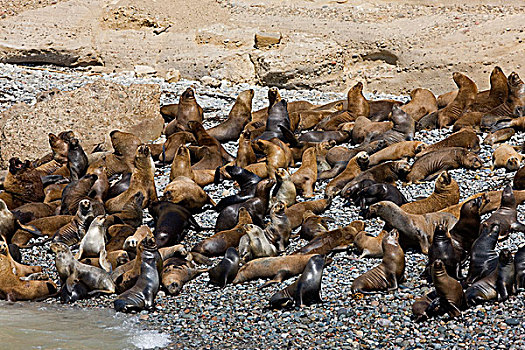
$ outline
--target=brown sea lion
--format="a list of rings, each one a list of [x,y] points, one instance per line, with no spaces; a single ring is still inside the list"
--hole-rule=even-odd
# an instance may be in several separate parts
[[[451,125],[462,116],[462,115],[476,99],[478,91],[476,84],[469,78],[465,75],[458,72],[454,72],[453,77],[454,81],[459,89],[458,93],[453,101],[441,110],[437,111],[437,125],[441,128]]]
[[[458,93],[458,90],[453,90],[442,94],[437,97],[437,103],[438,109],[441,109],[453,102],[456,97]]]
[[[180,294],[184,285],[204,272],[208,271],[208,269],[200,269],[196,268],[192,261],[187,259],[183,259],[179,257],[171,257],[163,262],[163,265],[161,275],[162,284],[164,287],[170,294],[175,296]]]
[[[350,138],[350,132],[345,130],[340,130],[336,131],[310,131],[302,134],[298,139],[301,142],[306,142],[317,143],[329,141],[335,141],[337,144],[347,142]]]
[[[153,158],[158,160],[164,163],[172,162],[175,155],[179,147],[179,146],[187,144],[196,144],[197,142],[195,138],[192,133],[186,131],[182,131],[170,135],[167,139],[162,145],[159,153],[158,149],[155,153],[153,149],[151,149]],[[147,145],[151,148],[151,145],[152,144]]]
[[[8,172],[4,181],[3,185],[6,197],[2,197],[9,209],[13,209],[26,203],[33,202],[42,202],[45,196],[42,181],[40,177],[40,173],[33,167],[30,161],[23,162],[18,158],[10,158],[9,163]]]
[[[239,210],[239,218],[237,224],[234,228],[216,233],[212,236],[205,239],[196,244],[192,249],[192,251],[209,257],[220,256],[224,255],[227,249],[231,247],[238,247],[240,239],[245,233],[243,229],[242,229],[245,224],[251,224],[252,220],[246,208],[241,207]]]
[[[256,259],[249,262],[242,266],[239,271],[232,284],[237,284],[261,278],[273,278],[262,285],[262,287],[281,282],[299,274],[303,271],[308,261],[315,254],[307,254],[305,255],[292,255],[275,257],[271,257]]]
[[[123,224],[115,224],[108,228],[107,233],[109,237],[108,242],[106,245],[106,249],[109,254],[113,251],[118,251],[123,249],[124,243],[128,237],[133,236],[136,230],[137,229],[129,225]],[[132,259],[135,257],[136,250],[131,254],[127,251],[129,257]]]
[[[134,167],[133,163],[135,154],[137,149],[141,143],[141,139],[131,133],[119,131],[120,130],[114,130],[110,132],[110,137],[113,149],[113,153],[107,155],[96,161],[91,162],[86,173],[91,174],[96,169],[102,166],[106,166],[107,176],[111,177],[116,174],[131,173]]]
[[[453,125],[452,132],[456,132],[464,128],[471,128],[477,131],[480,131],[480,127],[482,118],[484,113],[478,112],[465,112]]]
[[[464,148],[473,152],[479,152],[481,148],[478,137],[474,131],[470,129],[463,129],[459,131],[454,133],[441,141],[433,144],[426,147],[422,152],[418,153],[416,157],[419,158],[429,153],[446,148],[453,147],[460,147]]]
[[[461,284],[456,280],[447,274],[444,263],[438,259],[432,264],[431,271],[432,280],[438,297],[436,301],[449,315],[451,317],[456,317],[460,316],[462,310],[466,308],[465,297]]]
[[[503,190],[482,192],[473,195],[469,197],[462,202],[456,205],[441,210],[441,212],[447,212],[451,213],[459,218],[461,206],[468,201],[475,198],[479,197],[483,197],[483,204],[481,205],[480,212],[481,215],[488,213],[495,210],[499,208]],[[525,190],[514,190],[514,194],[517,206],[525,201]]]
[[[499,130],[492,132],[487,135],[483,141],[483,144],[491,145],[491,146],[497,143],[508,141],[510,139],[515,135],[516,131],[512,128],[504,128]]]
[[[492,156],[493,165],[491,169],[504,168],[508,171],[515,171],[519,169],[523,156],[517,152],[515,148],[508,144],[502,144],[495,149]]]
[[[310,198],[314,196],[314,187],[317,180],[317,163],[316,152],[315,148],[311,147],[304,152],[300,168],[293,174],[292,173],[291,179],[300,194],[301,194],[306,198]]]
[[[438,177],[435,183],[434,192],[429,197],[409,203],[403,204],[401,207],[405,212],[415,214],[423,214],[437,211],[458,203],[460,198],[459,187],[457,183],[447,171],[443,171]]]
[[[110,264],[113,270],[117,267],[129,262],[131,260],[128,253],[123,250],[115,250],[107,253],[107,260]],[[85,258],[80,261],[81,263],[101,268],[104,268],[100,264],[100,258]]]
[[[388,233],[386,230],[382,230],[375,236],[371,235],[365,231],[361,231],[356,234],[354,241],[354,247],[362,254],[358,257],[361,259],[366,257],[371,258],[383,258],[383,252],[382,245],[383,237]]]
[[[59,203],[46,203],[30,202],[32,203],[27,203],[11,211],[17,220],[22,223],[26,223],[40,218],[54,215],[57,207]],[[3,210],[3,207],[8,208],[5,204],[0,204],[0,210]],[[0,231],[1,233],[6,231]],[[12,231],[11,236],[13,232]]]
[[[400,283],[405,281],[404,273],[405,269],[405,255],[399,243],[399,234],[397,230],[393,230],[385,235],[382,241],[383,259],[381,263],[354,280],[351,287],[353,293],[362,293],[366,294],[370,293],[386,291],[392,291],[397,289]]]
[[[410,92],[411,100],[400,108],[415,120],[413,121],[418,121],[424,116],[431,113],[436,112],[438,108],[437,104],[437,100],[433,93],[427,89],[421,88],[416,88]]]
[[[370,155],[369,160],[369,167],[374,166],[382,162],[387,161],[394,161],[399,160],[405,158],[412,158],[424,152],[428,145],[420,141],[402,141],[390,145]]]
[[[283,252],[289,244],[290,236],[292,231],[289,219],[286,215],[285,210],[287,206],[283,201],[279,201],[274,205],[273,205],[270,211],[270,222],[265,228],[265,234],[277,248],[279,252]]]
[[[250,89],[244,91],[239,94],[228,116],[228,119],[213,128],[207,130],[208,134],[216,139],[220,142],[236,141],[247,122],[251,119],[252,101],[254,94],[254,89]]]
[[[19,277],[26,277],[32,274],[42,272],[42,266],[33,266],[22,264],[14,260],[10,252],[9,246],[6,241],[0,240],[0,255],[4,255],[12,268],[12,272]]]
[[[358,144],[362,143],[366,138],[371,139],[375,136],[381,135],[394,127],[394,123],[390,121],[380,122],[373,122],[363,116],[356,119],[355,123],[352,130],[352,141],[354,144]]]
[[[328,222],[332,222],[335,220],[328,217],[324,217],[318,216],[310,210],[306,210],[303,215],[303,219],[299,233],[300,238],[310,241],[311,240],[318,235],[328,231]]]
[[[369,162],[369,155],[365,152],[360,152],[350,160],[343,171],[328,183],[325,189],[325,193],[329,196],[333,196],[340,192],[345,186],[347,184],[356,178],[360,174],[368,168]]]
[[[426,181],[430,180],[438,173],[442,171],[455,169],[462,167],[468,169],[479,169],[482,165],[482,161],[476,154],[461,147],[449,147],[428,153],[415,161],[406,177],[408,182],[415,183],[421,181]]]
[[[66,186],[62,192],[60,212],[63,215],[72,215],[77,212],[78,207],[78,203],[82,200],[89,200],[95,208],[97,215],[104,214],[104,208],[99,208],[98,201],[94,201],[88,197],[92,187],[97,180],[97,176],[93,174],[88,174],[83,177],[77,181],[73,182]]]
[[[216,139],[209,135],[200,122],[194,121],[190,121],[188,124],[189,130],[192,132],[196,139],[198,144],[201,146],[206,146],[215,151],[215,152],[219,152],[224,162],[232,162],[235,160],[223,147],[220,142],[216,140]]]
[[[500,227],[499,240],[503,240],[507,238],[511,230],[522,232],[525,232],[525,226],[517,220],[517,204],[515,196],[510,185],[506,185],[501,194],[501,199],[499,208],[484,222],[488,225],[495,223],[499,223]]]
[[[356,118],[361,116],[366,117],[370,117],[370,107],[369,103],[366,99],[363,94],[363,82],[358,82],[348,91],[347,96],[347,105],[346,110],[352,115]]]
[[[341,123],[340,120],[335,120],[341,114],[336,112],[342,111],[343,107],[343,103],[339,102],[333,106],[333,108],[318,110],[320,109],[314,109],[301,111],[289,114],[292,121],[295,117],[295,113],[299,119],[297,130],[299,131],[311,129],[315,127],[325,130],[337,130],[337,126]],[[326,120],[327,122],[322,124],[325,126],[320,128],[320,122]],[[332,115],[334,118],[332,121]]]
[[[57,230],[66,225],[74,218],[74,216],[66,215],[58,215],[56,216],[46,217],[38,219],[31,221],[26,224],[36,228],[42,235],[49,236],[53,236]],[[16,231],[11,240],[11,243],[16,245],[20,247],[24,247],[29,241],[33,236],[33,235],[28,232],[20,229]]]
[[[137,149],[134,161],[135,168],[132,173],[129,187],[126,191],[115,197],[108,200],[105,205],[108,212],[113,213],[121,211],[126,203],[139,191],[144,195],[143,208],[158,200],[154,180],[155,167],[149,149],[146,145],[140,145]]]
[[[354,221],[346,226],[319,234],[304,246],[294,252],[293,254],[317,254],[326,255],[336,248],[340,248],[345,249],[354,242],[354,240],[358,232],[363,230],[365,226],[364,222],[360,221]]]
[[[290,222],[292,228],[293,230],[301,225],[304,213],[309,210],[316,214],[319,214],[326,210],[331,204],[332,199],[330,198],[325,198],[311,201],[307,201],[294,204],[290,207],[286,208],[285,212]]]
[[[257,140],[256,144],[261,151],[266,155],[266,164],[268,176],[272,179],[276,179],[275,171],[279,168],[287,168],[288,164],[284,150],[280,147],[269,141],[263,140]]]
[[[507,78],[500,67],[496,66],[492,71],[490,77],[490,89],[488,93],[484,91],[485,92],[478,93],[475,100],[468,108],[470,111],[477,112],[488,112],[505,102],[508,97],[509,91]]]
[[[182,176],[178,176],[167,185],[164,191],[164,200],[166,200],[183,206],[193,213],[200,212],[205,204],[215,205],[215,203],[201,187],[188,177]]]
[[[462,204],[458,221],[450,231],[450,236],[455,249],[461,252],[462,261],[465,261],[469,256],[473,243],[479,236],[481,221],[480,209],[482,206],[484,201],[483,197],[476,197],[478,198],[471,199]]]
[[[376,216],[380,218],[392,227],[398,230],[401,238],[400,241],[403,246],[419,246],[424,254],[428,254],[428,250],[431,243],[434,232],[438,224],[444,223],[449,230],[457,221],[456,217],[449,213],[443,213],[439,212],[423,214],[410,214],[405,212],[394,203],[387,201],[381,201],[369,207],[369,216]]]
[[[180,130],[184,131],[188,131],[190,128],[187,122],[194,121],[202,123],[203,117],[203,110],[197,102],[195,98],[195,94],[194,90],[190,87],[185,90],[182,94],[180,98],[177,110],[176,118],[167,125],[164,129],[164,133],[167,137]]]
[[[251,141],[250,142],[251,133],[250,131],[244,130],[240,135],[238,143],[239,147],[238,146],[237,156],[235,160],[235,165],[239,167],[245,167],[257,161],[257,158],[253,149]]]
[[[258,226],[251,224],[245,224],[243,228],[245,233],[241,238],[239,242],[239,248],[238,248],[241,261],[246,262],[256,259],[267,257],[272,257],[278,255],[278,251],[276,246],[267,233],[267,232]]]

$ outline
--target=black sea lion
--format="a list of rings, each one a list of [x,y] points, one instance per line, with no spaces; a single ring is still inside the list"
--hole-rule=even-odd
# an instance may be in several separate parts
[[[445,225],[440,224],[436,227],[431,245],[428,254],[428,262],[425,270],[425,274],[429,282],[432,282],[430,270],[433,263],[438,259],[442,261],[446,269],[448,275],[457,280],[462,279],[461,270],[461,252],[454,247],[452,240],[447,234],[448,230]]]
[[[484,222],[480,229],[480,235],[473,244],[470,254],[470,260],[469,269],[466,281],[467,284],[471,284],[493,272],[497,268],[498,260],[498,255],[495,249],[497,243],[500,230],[500,224],[496,221],[490,223]]]
[[[525,226],[517,220],[517,205],[515,196],[510,185],[507,185],[502,192],[501,196],[500,207],[485,221],[489,225],[496,222],[499,224],[500,231],[499,236],[499,240],[503,240],[507,238],[511,230],[525,232]]]
[[[222,288],[233,281],[237,274],[239,269],[240,256],[236,249],[232,247],[227,249],[223,259],[214,267],[209,270],[209,283],[218,287]]]

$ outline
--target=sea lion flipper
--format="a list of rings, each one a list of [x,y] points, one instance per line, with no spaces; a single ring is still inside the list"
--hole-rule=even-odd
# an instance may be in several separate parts
[[[266,282],[260,287],[257,289],[262,289],[271,285],[274,284],[282,282],[286,277],[288,275],[288,271],[284,270],[281,270],[277,272],[273,279]]]
[[[31,225],[25,225],[16,220],[16,223],[20,229],[33,235],[33,236],[40,237],[44,237],[44,236],[41,231],[36,228],[35,226]]]
[[[78,283],[78,279],[76,278],[74,274],[71,274],[67,279],[65,283],[65,285],[69,294],[70,294],[73,292],[75,283]]]

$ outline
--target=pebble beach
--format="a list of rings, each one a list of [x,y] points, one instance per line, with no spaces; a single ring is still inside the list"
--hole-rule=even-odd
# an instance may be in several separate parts
[[[263,281],[255,281],[219,289],[208,285],[208,275],[204,273],[184,286],[180,296],[171,296],[162,290],[157,296],[155,310],[131,316],[138,319],[141,327],[169,335],[169,344],[162,344],[163,349],[222,349],[227,348],[250,349],[450,349],[525,349],[525,322],[523,294],[513,296],[504,303],[488,303],[464,311],[460,317],[450,320],[447,315],[418,324],[411,319],[411,306],[415,298],[431,290],[431,286],[421,276],[427,260],[425,255],[412,251],[405,252],[407,281],[395,292],[354,298],[350,289],[353,280],[379,263],[382,259],[358,259],[359,254],[351,249],[334,255],[332,263],[324,268],[322,283],[322,304],[286,310],[272,310],[268,308],[270,296],[291,283],[294,279],[259,290]],[[157,77],[136,77],[133,71],[116,74],[92,74],[89,69],[77,70],[52,67],[29,67],[0,64],[0,112],[19,102],[34,104],[41,92],[54,89],[72,90],[99,79],[105,79],[121,84],[158,84],[162,90],[161,104],[176,103],[181,93],[190,85],[195,89],[197,101],[204,108],[205,128],[212,127],[225,119],[236,97],[241,91],[251,88],[255,90],[253,112],[266,106],[268,88],[220,81],[208,85],[198,81],[182,80],[176,83],[168,83]],[[460,169],[449,172],[459,185],[462,201],[469,196],[483,191],[501,189],[512,180],[514,173],[504,169],[490,170],[492,147],[482,143],[481,157],[484,166],[477,171]],[[380,220],[359,218],[359,208],[348,205],[339,195],[323,215],[335,219],[330,228],[342,227],[357,219],[366,221],[366,231],[375,235],[379,233],[383,224]],[[281,96],[288,101],[306,100],[316,105],[344,98],[343,93],[330,93],[313,90],[280,90]],[[22,251],[24,263],[40,265],[58,283],[53,254],[48,253],[49,244]],[[414,197],[427,197],[433,192],[434,182],[408,185],[399,182],[397,186],[410,202]],[[203,188],[215,201],[236,191],[232,181],[226,181],[219,185],[212,184]],[[113,296],[101,296],[76,302],[74,307],[112,309]],[[440,141],[452,133],[451,128],[417,132],[415,139],[431,144]],[[212,231],[189,231],[182,242],[188,251],[199,241],[212,235]],[[169,166],[156,166],[156,188],[160,196],[169,181]],[[497,250],[508,248],[514,253],[525,240],[522,233],[512,233],[509,239],[498,244]],[[202,227],[213,227],[218,214],[210,210],[194,216]],[[391,98],[405,102],[409,97],[364,93],[368,100]],[[324,198],[324,189],[328,181],[317,181],[314,199]],[[290,253],[307,242],[295,237],[285,252]],[[522,133],[517,133],[507,142],[512,145],[521,146],[525,140]],[[229,142],[224,146],[232,155],[236,154],[236,142]],[[153,219],[146,213],[143,221],[154,228]],[[518,220],[525,222],[522,204],[518,209]],[[58,303],[57,299],[48,299],[43,303]]]

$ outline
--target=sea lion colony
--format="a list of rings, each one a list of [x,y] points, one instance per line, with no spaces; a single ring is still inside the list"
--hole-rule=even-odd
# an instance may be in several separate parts
[[[1,295],[8,300],[35,300],[57,295],[66,303],[102,293],[117,293],[114,308],[123,311],[150,309],[160,287],[175,295],[182,292],[184,284],[202,273],[209,273],[209,283],[221,287],[260,278],[268,279],[262,287],[300,275],[293,284],[274,295],[268,303],[272,308],[321,302],[320,289],[323,266],[330,263],[330,255],[355,247],[363,257],[382,257],[383,262],[355,280],[351,288],[355,294],[394,290],[404,282],[405,256],[412,248],[428,254],[428,265],[422,274],[436,290],[417,299],[413,307],[414,318],[419,321],[437,315],[458,316],[466,307],[490,300],[506,300],[523,287],[523,247],[516,254],[494,251],[499,241],[505,240],[512,229],[523,232],[525,228],[517,219],[516,205],[525,200],[522,171],[517,171],[512,188],[474,195],[460,203],[459,186],[448,171],[462,167],[474,172],[484,166],[502,167],[510,171],[518,169],[521,161],[520,149],[503,143],[523,128],[521,115],[525,104],[525,85],[515,72],[506,77],[498,66],[490,75],[491,89],[479,92],[475,83],[462,73],[453,73],[459,91],[436,97],[428,90],[415,88],[407,104],[392,100],[368,101],[359,82],[349,90],[347,99],[317,106],[305,101],[285,101],[274,87],[269,90],[267,108],[252,112],[253,89],[240,93],[225,122],[207,130],[202,126],[205,116],[191,88],[182,93],[179,103],[160,108],[166,123],[164,130],[167,140],[162,144],[142,144],[135,135],[114,130],[110,134],[113,152],[85,151],[73,130],[49,135],[51,152],[34,161],[11,158],[0,196],[4,266]],[[42,243],[33,237],[50,241],[60,279],[59,287],[36,267],[19,264],[25,248]],[[327,218],[320,217],[336,195],[347,199],[351,210],[359,210],[364,219],[330,231]],[[433,195],[409,203],[396,185],[436,180]],[[443,141],[429,145],[413,139],[416,131],[451,126],[455,132]],[[204,189],[208,183],[235,180],[240,191],[214,202]],[[154,180],[155,165],[171,167],[170,182],[158,198]],[[485,164],[478,156],[480,131],[491,131],[484,143],[494,145],[493,163]],[[216,231],[187,251],[182,245],[186,230]],[[199,227],[192,215],[209,209],[220,212],[214,228]],[[386,224],[375,238],[364,231],[366,219],[379,216]],[[282,254],[296,231],[310,242],[290,255]],[[324,199],[297,202],[297,195],[310,199],[319,181],[327,182]],[[223,142],[238,140],[238,152],[234,158],[223,146]],[[154,227],[141,225],[145,208],[154,217]],[[212,265],[210,258],[225,257],[213,267],[203,268],[196,265]],[[489,213],[487,220],[481,220],[481,215]]]

